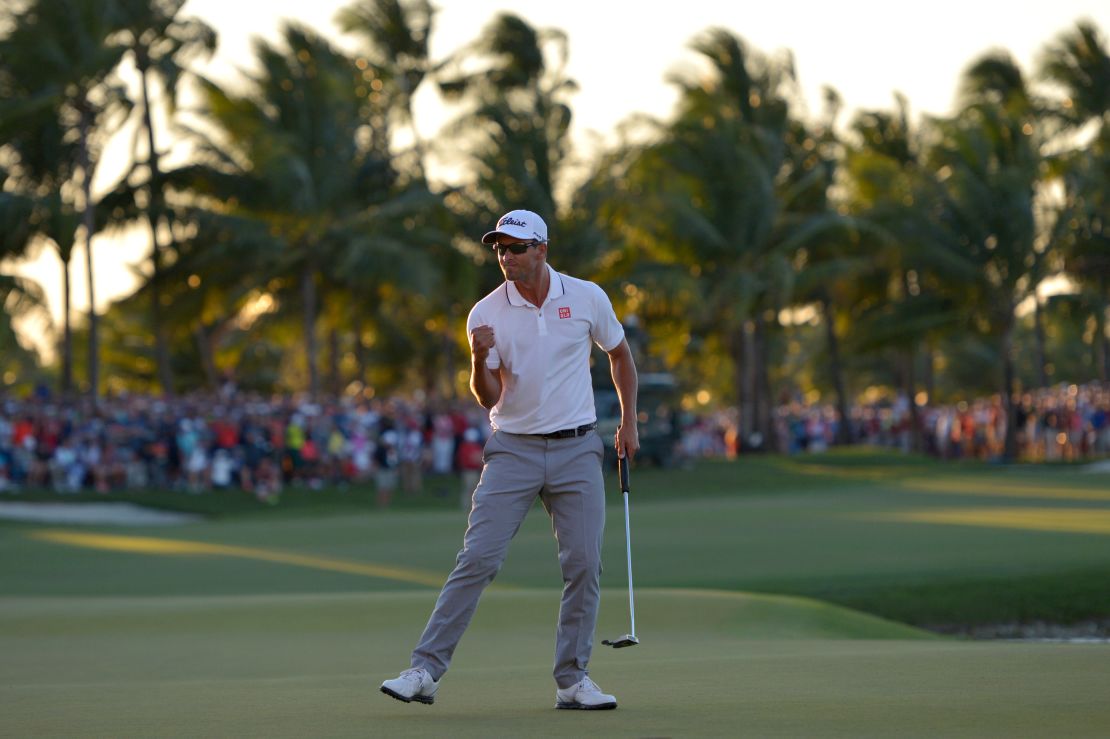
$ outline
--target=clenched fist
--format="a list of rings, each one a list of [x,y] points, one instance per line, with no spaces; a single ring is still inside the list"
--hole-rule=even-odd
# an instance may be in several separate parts
[[[492,326],[483,325],[474,328],[470,333],[470,341],[472,353],[475,360],[484,361],[495,344],[494,330]]]

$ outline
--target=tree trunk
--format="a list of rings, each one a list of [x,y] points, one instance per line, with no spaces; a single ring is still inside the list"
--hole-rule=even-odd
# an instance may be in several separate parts
[[[904,376],[904,392],[907,397],[910,422],[910,447],[912,452],[922,452],[922,445],[921,422],[916,400],[916,361],[915,352],[912,347],[905,351],[904,358],[905,371]]]
[[[1047,355],[1043,313],[1040,299],[1034,290],[1034,326],[1038,382],[1041,388],[1046,388],[1050,384],[1047,372]]]
[[[198,322],[194,328],[194,335],[197,345],[201,363],[209,389],[215,392],[219,390],[219,378],[214,358],[213,343],[209,337],[202,322]]]
[[[764,448],[770,451],[780,451],[774,416],[775,404],[769,378],[769,353],[766,323],[761,315],[755,318],[755,356],[756,382],[755,386],[756,398],[756,426],[764,441]]]
[[[364,388],[367,383],[366,350],[363,340],[363,328],[364,324],[361,309],[356,305],[352,312],[351,320],[352,328],[354,335],[354,350],[357,375],[357,380]]]
[[[449,331],[444,331],[443,335],[444,377],[446,381],[445,392],[445,398],[452,399],[458,399],[456,375],[456,366],[455,346]],[[448,320],[448,326],[454,325],[454,321]]]
[[[912,345],[904,351],[904,360],[905,371],[903,377],[905,383],[903,391],[907,398],[910,423],[910,447],[913,452],[922,452],[922,443],[921,424],[916,401],[916,367],[914,347]],[[901,277],[904,295],[912,295],[907,271],[902,270]]]
[[[63,398],[71,399],[73,391],[73,343],[71,313],[71,285],[70,264],[68,256],[63,262],[63,331],[61,391]]]
[[[83,215],[83,222],[85,233],[89,325],[88,346],[88,369],[89,393],[95,405],[99,397],[99,362],[98,321],[95,305],[94,276],[92,257],[92,243],[95,232],[95,217],[93,200],[91,194],[92,166],[90,161],[89,144],[90,114],[86,105],[82,103],[81,108],[79,128],[79,164],[82,171]]]
[[[924,355],[922,383],[929,403],[934,403],[935,393],[935,376],[934,353],[933,347],[928,342],[924,346]]]
[[[315,328],[317,312],[316,301],[317,297],[315,261],[310,247],[301,247],[306,249],[307,264],[302,277],[303,327],[308,375],[309,379],[309,391],[311,399],[317,399],[320,391],[320,384],[317,357],[317,340]]]
[[[437,394],[437,386],[439,374],[440,357],[438,355],[441,353],[435,349],[435,345],[433,342],[426,351],[423,363],[424,389],[427,398],[434,398]]]
[[[750,449],[753,445],[753,436],[756,430],[755,421],[755,365],[754,328],[750,320],[746,320],[735,333],[734,346],[734,360],[737,379],[741,449]]]
[[[150,288],[155,339],[157,372],[162,389],[165,394],[172,396],[175,390],[162,302],[162,276],[163,250],[159,242],[158,224],[162,213],[163,196],[158,152],[156,148],[148,87],[148,61],[143,53],[136,55],[140,71],[143,105],[143,120],[147,135],[149,178],[149,196],[146,213],[151,236],[152,250],[151,254],[152,272]]]
[[[333,398],[338,398],[341,394],[340,359],[340,342],[338,329],[333,326],[329,332],[329,382],[330,392]]]
[[[821,300],[821,305],[824,318],[827,345],[829,356],[831,378],[836,396],[836,403],[840,421],[837,428],[836,444],[849,445],[854,441],[852,432],[842,367],[839,355],[839,341],[835,331],[834,320],[830,300],[823,296]]]
[[[414,146],[417,162],[417,173],[421,184],[426,184],[425,157],[426,159],[426,145],[422,138],[416,125],[415,119],[410,108],[409,115],[410,125],[413,137]]]
[[[1016,414],[1013,405],[1015,371],[1012,341],[1013,325],[1011,320],[1006,326],[1002,336],[1003,379],[1002,400],[1005,417],[1003,460],[1007,462],[1015,461],[1018,453],[1017,442]]]
[[[456,348],[453,340],[452,329],[456,324],[454,312],[450,304],[445,307],[445,328],[442,335],[443,373],[446,381],[444,390],[446,399],[458,399],[456,375]]]
[[[1099,281],[1099,288],[1098,292],[1099,302],[1096,306],[1095,314],[1096,322],[1095,351],[1096,369],[1100,383],[1106,383],[1110,378],[1110,338],[1106,336],[1107,320],[1107,310],[1110,305],[1110,293],[1105,275],[1101,275]]]

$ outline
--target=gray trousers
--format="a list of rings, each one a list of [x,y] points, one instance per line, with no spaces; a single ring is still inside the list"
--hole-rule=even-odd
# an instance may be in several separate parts
[[[469,623],[485,587],[493,580],[503,563],[508,547],[538,494],[552,521],[564,584],[557,628],[554,676],[559,688],[571,687],[585,676],[591,652],[600,598],[601,548],[605,514],[602,472],[603,443],[596,432],[568,439],[546,439],[497,431],[485,445],[483,470],[475,492],[464,543],[411,660],[413,667],[425,667],[436,681],[446,672],[455,649]]]

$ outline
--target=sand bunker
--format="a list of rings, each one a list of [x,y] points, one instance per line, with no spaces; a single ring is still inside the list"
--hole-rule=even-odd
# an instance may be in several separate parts
[[[202,520],[198,515],[152,509],[129,503],[120,502],[82,503],[0,502],[0,519],[41,523],[62,524],[109,525],[176,525]]]

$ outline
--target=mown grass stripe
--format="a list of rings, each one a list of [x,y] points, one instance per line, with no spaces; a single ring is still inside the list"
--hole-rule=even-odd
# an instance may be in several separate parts
[[[1110,501],[1110,490],[1097,490],[1072,487],[1038,486],[1019,484],[1011,484],[995,481],[975,481],[964,479],[940,479],[936,480],[911,479],[900,482],[901,487],[913,490],[949,494],[976,496],[1052,499],[1056,500],[1103,501]]]
[[[1099,534],[1110,534],[1110,510],[1098,509],[1012,508],[989,508],[985,509],[933,509],[871,515],[866,518],[889,521],[1003,528],[1072,533]]]
[[[31,538],[66,545],[106,550],[159,555],[210,555],[243,558],[291,565],[437,587],[443,584],[445,576],[421,570],[301,554],[284,551],[183,540],[149,537],[100,534],[48,529],[35,531],[28,534]]]

